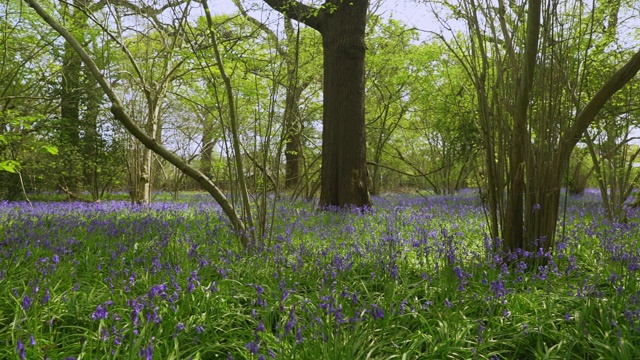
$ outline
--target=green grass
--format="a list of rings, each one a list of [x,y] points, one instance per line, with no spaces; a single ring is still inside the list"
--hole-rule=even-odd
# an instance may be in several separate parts
[[[630,216],[631,224],[611,224],[602,218],[602,211],[591,202],[573,199],[567,213],[565,237],[544,268],[523,269],[527,259],[497,252],[485,244],[484,217],[478,200],[468,195],[456,198],[424,198],[410,197],[377,199],[376,210],[362,213],[320,213],[303,203],[278,205],[271,244],[247,253],[238,246],[216,205],[194,201],[156,204],[147,208],[131,207],[126,202],[76,203],[0,203],[0,359],[140,359],[256,359],[263,358],[296,359],[640,359],[640,303],[637,213]]]

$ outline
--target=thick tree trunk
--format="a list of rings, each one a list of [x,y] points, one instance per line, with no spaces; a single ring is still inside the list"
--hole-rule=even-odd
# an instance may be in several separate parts
[[[322,156],[320,208],[353,206],[360,207],[371,205],[368,183],[369,179],[366,161],[366,145],[364,99],[365,82],[364,78],[365,52],[365,30],[367,19],[368,0],[328,0],[319,10],[297,1],[285,0],[263,0],[272,7],[290,18],[301,22],[320,32],[323,39],[324,63],[324,74],[323,143]]]
[[[348,5],[342,5],[325,19],[326,23],[322,30],[324,57],[324,95],[323,136],[320,207],[337,206],[337,207],[352,206],[362,207],[371,205],[368,187],[369,178],[366,163],[365,119],[364,97],[365,81],[364,77],[365,57],[365,29],[368,0],[354,0]]]

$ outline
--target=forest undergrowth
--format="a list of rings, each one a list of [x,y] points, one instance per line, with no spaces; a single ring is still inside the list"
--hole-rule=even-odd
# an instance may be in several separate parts
[[[506,253],[486,235],[485,216],[480,201],[472,193],[449,197],[396,195],[375,198],[373,210],[318,212],[310,204],[281,201],[276,207],[271,239],[241,250],[217,204],[200,200],[155,203],[145,208],[122,201],[95,203],[59,202],[0,202],[0,359],[528,359],[640,359],[639,213],[630,211],[626,225],[608,222],[599,201],[592,195],[569,198],[555,249],[547,249],[542,238],[537,253],[518,252]]]

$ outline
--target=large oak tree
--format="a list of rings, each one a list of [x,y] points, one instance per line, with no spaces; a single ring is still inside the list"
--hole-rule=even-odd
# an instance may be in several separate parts
[[[319,7],[309,6],[297,1],[285,0],[264,0],[267,4],[277,11],[318,31],[322,36],[323,41],[324,79],[323,86],[324,90],[323,133],[320,207],[371,206],[368,186],[369,180],[366,159],[365,115],[364,99],[365,81],[365,32],[369,0],[329,0]]]

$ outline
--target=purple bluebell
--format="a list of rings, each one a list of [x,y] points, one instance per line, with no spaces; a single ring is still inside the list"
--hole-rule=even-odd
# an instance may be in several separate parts
[[[258,354],[260,348],[259,341],[260,340],[256,340],[256,341],[249,342],[249,343],[245,345],[245,347],[251,354],[256,355]]]
[[[140,350],[139,355],[141,357],[145,359],[146,360],[153,360],[153,345],[151,341],[150,340],[147,347],[144,347]]]
[[[385,315],[384,310],[376,304],[371,304],[371,306],[370,313],[374,320],[383,319]]]
[[[26,350],[24,345],[20,339],[18,339],[16,345],[16,352],[18,353],[18,357],[21,359],[26,359]]]
[[[486,329],[486,327],[483,321],[479,320],[478,323],[478,337],[477,341],[478,343],[482,343],[484,340],[483,334]]]
[[[51,297],[50,290],[48,289],[46,289],[42,299],[41,302],[43,305],[48,303],[49,302]]]
[[[148,292],[147,293],[147,297],[151,300],[158,296],[162,297],[166,297],[167,296],[166,291],[169,287],[165,284],[160,284],[158,285],[152,286]]]
[[[493,292],[494,296],[499,299],[501,299],[506,295],[506,291],[504,286],[504,282],[502,280],[498,279],[499,280],[492,281],[490,287]]]
[[[21,305],[25,311],[28,311],[31,306],[32,302],[32,299],[26,294],[22,297]]]
[[[108,318],[108,313],[107,309],[104,305],[100,304],[96,308],[94,312],[92,313],[91,318],[96,321],[99,320]]]

